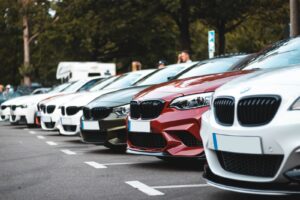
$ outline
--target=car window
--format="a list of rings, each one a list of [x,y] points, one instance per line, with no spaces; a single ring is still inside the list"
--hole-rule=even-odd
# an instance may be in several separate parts
[[[167,82],[169,79],[170,78],[175,76],[182,71],[188,67],[185,65],[175,65],[173,66],[167,67],[163,69],[155,71],[155,72],[135,84],[136,85],[140,86],[143,85],[148,85],[157,84],[165,82]]]
[[[105,87],[105,89],[109,89],[122,88],[128,87],[132,85],[134,83],[141,77],[142,77],[143,74],[141,73],[127,73],[129,74],[124,74],[123,76],[119,78],[114,82]]]
[[[75,82],[67,82],[69,83],[65,83],[57,86],[50,90],[49,93],[61,92],[62,91],[74,83]]]
[[[102,89],[117,79],[119,76],[113,76],[115,77],[111,77],[99,82],[97,85],[97,83],[92,87],[88,90],[91,91],[97,91]]]
[[[89,81],[79,88],[78,92],[79,90],[79,92],[88,90],[96,84],[100,79],[101,78],[97,79],[94,79]]]
[[[260,53],[256,54],[258,55],[240,68],[246,70],[247,70],[259,68],[260,69],[275,68],[291,66],[295,65],[300,63],[300,37],[292,39],[278,42]]]
[[[186,72],[177,77],[177,79],[181,79],[196,76],[200,76],[205,75],[218,73],[222,73],[230,70],[232,66],[240,60],[246,56],[235,56],[233,57],[223,58],[208,60],[204,62],[202,62],[192,68]]]

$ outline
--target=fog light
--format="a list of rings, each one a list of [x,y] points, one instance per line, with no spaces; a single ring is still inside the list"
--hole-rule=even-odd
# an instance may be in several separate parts
[[[300,166],[297,167],[292,169],[286,172],[285,175],[287,177],[291,180],[293,181],[300,182]]]

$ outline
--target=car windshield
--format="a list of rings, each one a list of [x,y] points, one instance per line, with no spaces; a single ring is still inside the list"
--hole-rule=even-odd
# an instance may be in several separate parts
[[[300,64],[300,37],[292,39],[278,42],[260,53],[259,54],[244,65],[239,68],[242,69],[247,70],[254,69],[260,69],[275,68],[291,66],[298,64]]]
[[[205,61],[201,62],[197,65],[186,72],[185,72],[177,77],[175,78],[180,79],[187,78],[195,76],[199,76],[211,74],[220,73],[225,72],[230,70],[232,66],[238,62],[242,59],[246,57],[246,55],[239,55],[241,56],[236,56],[225,58],[219,58]]]
[[[64,83],[55,87],[48,92],[50,93],[54,93],[63,91],[65,89],[74,83],[75,82],[67,82],[69,83]]]
[[[87,82],[76,91],[82,92],[80,91],[86,91],[93,87],[100,79],[101,81],[101,78],[97,78],[99,79],[93,79]]]
[[[144,75],[141,73],[128,73],[123,75],[114,82],[105,87],[105,89],[109,89],[122,88],[128,87],[135,83],[138,79],[142,77]]]
[[[170,78],[175,76],[182,71],[188,67],[187,65],[173,65],[156,71],[150,75],[139,81],[135,84],[133,84],[138,86],[147,85],[158,84],[160,83],[167,82],[169,79]]]
[[[117,79],[119,76],[115,76],[108,78],[97,83],[91,88],[88,90],[92,92],[94,91],[97,91],[102,89]]]

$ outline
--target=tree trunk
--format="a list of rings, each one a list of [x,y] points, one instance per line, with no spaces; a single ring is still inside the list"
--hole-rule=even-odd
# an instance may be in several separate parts
[[[27,70],[30,66],[30,39],[29,30],[28,17],[26,11],[25,12],[23,15],[23,37],[24,53],[24,57],[23,66],[25,71],[27,71],[26,68]],[[28,74],[26,72],[23,76],[23,84],[29,86],[31,85],[31,80]],[[22,0],[23,9],[26,10],[26,8],[28,5],[28,0]]]
[[[221,55],[225,53],[226,38],[225,37],[225,23],[222,19],[219,23],[217,28],[218,32],[218,54]]]
[[[182,50],[186,50],[190,51],[191,49],[191,45],[189,27],[189,6],[187,2],[187,0],[181,0],[180,3],[181,7],[180,12],[180,17],[179,21],[180,21],[179,27],[180,31],[180,36],[181,48]]]
[[[299,7],[298,0],[290,0],[290,37],[295,37],[299,35]]]

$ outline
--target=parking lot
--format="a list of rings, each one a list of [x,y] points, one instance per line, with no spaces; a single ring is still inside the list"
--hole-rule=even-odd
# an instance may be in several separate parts
[[[24,126],[12,126],[5,122],[0,122],[0,199],[232,199],[275,199],[277,198],[273,197],[238,194],[219,190],[207,185],[201,177],[202,173],[202,165],[198,162],[182,163],[170,163],[151,157],[129,155],[112,152],[104,147],[91,145],[83,144],[78,137],[73,137],[59,136],[57,132],[46,132],[39,129],[29,129]],[[294,197],[278,197],[277,199],[296,199]]]

